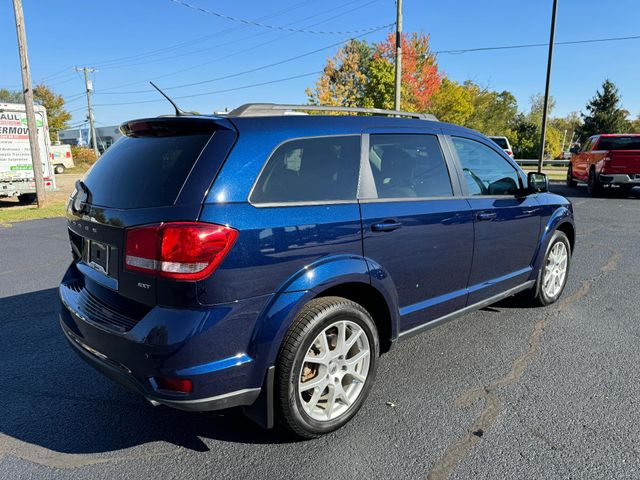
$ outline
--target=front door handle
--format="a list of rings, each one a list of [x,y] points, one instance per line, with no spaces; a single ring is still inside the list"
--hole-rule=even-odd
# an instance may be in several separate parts
[[[479,212],[476,217],[480,221],[490,221],[496,218],[497,214],[494,212]]]
[[[395,230],[401,227],[402,223],[397,221],[391,220],[386,220],[379,223],[375,223],[371,225],[371,230],[375,232],[387,232]]]

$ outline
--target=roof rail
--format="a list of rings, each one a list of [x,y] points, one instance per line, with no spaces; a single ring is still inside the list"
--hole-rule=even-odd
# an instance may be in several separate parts
[[[262,103],[247,103],[227,113],[227,117],[246,117],[269,116],[277,116],[289,114],[293,112],[316,111],[358,113],[378,115],[409,117],[424,120],[437,121],[437,118],[431,114],[371,108],[350,107],[315,105],[302,105],[284,104]]]

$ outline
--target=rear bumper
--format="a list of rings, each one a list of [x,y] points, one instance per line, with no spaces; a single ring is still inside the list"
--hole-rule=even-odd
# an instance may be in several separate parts
[[[598,178],[601,183],[606,184],[627,185],[640,186],[640,174],[615,174],[601,173]]]
[[[111,379],[142,395],[154,404],[161,404],[184,410],[203,411],[250,405],[256,400],[260,393],[267,367],[248,354],[252,334],[261,311],[269,297],[262,297],[201,309],[176,309],[157,306],[131,325],[127,325],[105,304],[98,301],[90,302],[78,292],[77,280],[67,276],[59,288],[61,304],[60,321],[62,329],[72,348],[85,361]],[[194,389],[189,393],[173,392],[158,388],[155,378],[190,379]],[[125,328],[115,328],[122,323]]]
[[[260,394],[261,388],[248,388],[211,397],[187,400],[163,398],[149,392],[145,385],[137,380],[132,371],[123,365],[110,359],[105,355],[86,345],[68,330],[61,321],[63,331],[69,343],[73,349],[80,357],[94,368],[112,380],[139,394],[143,395],[152,405],[164,405],[174,408],[187,411],[210,411],[253,404]]]

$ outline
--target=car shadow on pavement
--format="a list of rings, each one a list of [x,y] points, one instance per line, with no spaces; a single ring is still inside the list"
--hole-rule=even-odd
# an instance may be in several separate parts
[[[575,187],[568,187],[563,183],[558,183],[554,182],[549,185],[550,192],[564,196],[570,199],[581,198],[591,198],[587,190],[586,185],[580,184]],[[624,198],[635,199],[640,198],[640,187],[636,187],[628,193],[616,188],[608,188],[604,189],[601,195],[602,198]]]
[[[0,432],[18,440],[63,453],[97,453],[114,451],[156,441],[162,441],[196,451],[208,451],[208,446],[202,439],[247,443],[287,443],[297,440],[280,430],[263,430],[244,417],[239,409],[207,414],[183,412],[164,407],[153,407],[140,397],[107,379],[87,365],[71,350],[59,326],[57,289],[53,288],[0,299],[0,326],[2,333],[0,340]]]

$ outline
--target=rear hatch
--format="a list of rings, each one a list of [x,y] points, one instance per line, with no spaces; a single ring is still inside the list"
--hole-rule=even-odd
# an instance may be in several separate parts
[[[69,233],[76,269],[67,292],[89,312],[112,323],[124,323],[123,329],[131,328],[131,323],[140,318],[154,305],[186,306],[197,304],[195,282],[178,282],[143,271],[124,267],[127,236],[133,228],[145,225],[162,225],[166,222],[194,222],[198,219],[203,201],[218,171],[232,147],[237,135],[231,123],[224,119],[200,117],[161,117],[133,121],[123,124],[121,128],[125,136],[112,145],[89,171],[83,180],[78,182],[67,209]]]
[[[609,160],[605,162],[605,171],[608,173],[631,174],[640,174],[640,136],[631,136],[604,137],[600,139],[597,149],[608,151],[608,156]]]

